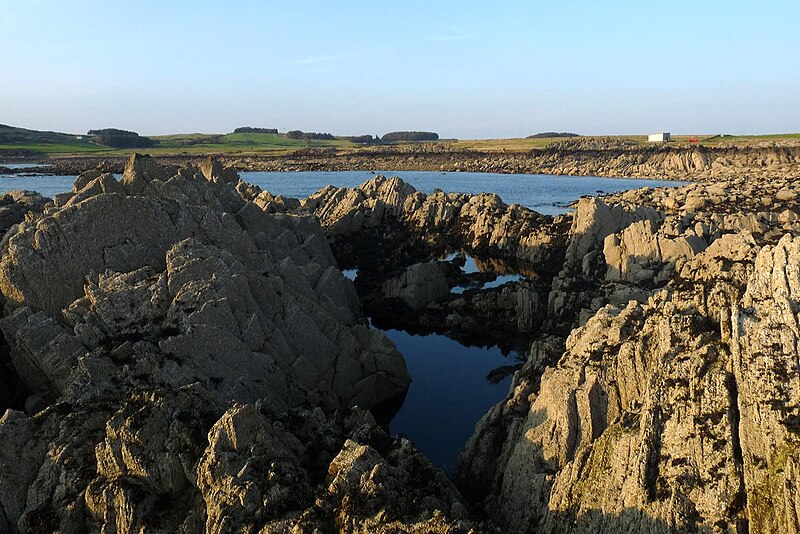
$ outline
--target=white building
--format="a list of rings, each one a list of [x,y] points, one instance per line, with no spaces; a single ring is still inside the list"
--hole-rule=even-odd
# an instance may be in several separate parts
[[[670,140],[670,132],[662,132],[660,133],[648,134],[648,142],[665,142]]]

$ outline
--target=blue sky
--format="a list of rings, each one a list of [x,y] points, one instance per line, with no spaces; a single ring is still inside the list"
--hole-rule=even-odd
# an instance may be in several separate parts
[[[0,0],[0,123],[80,133],[92,128],[117,127],[149,134],[188,132],[227,132],[244,125],[350,134],[378,134],[401,129],[432,130],[445,137],[478,138],[523,136],[549,130],[594,134],[639,133],[664,130],[679,133],[761,133],[800,132],[800,1],[580,1],[564,2],[338,1],[140,1]]]

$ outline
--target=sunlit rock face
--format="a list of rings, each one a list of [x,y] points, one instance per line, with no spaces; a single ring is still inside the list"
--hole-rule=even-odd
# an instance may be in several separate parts
[[[564,217],[552,218],[515,204],[508,206],[495,194],[484,193],[475,195],[439,192],[427,195],[396,177],[388,178],[379,175],[356,188],[337,188],[330,186],[303,200],[303,206],[316,215],[338,253],[351,257],[363,267],[370,268],[377,264],[376,251],[395,262],[410,258],[420,258],[432,251],[465,250],[488,256],[523,260],[547,268],[561,262],[563,239],[568,223]]]
[[[568,332],[534,341],[527,363],[515,377],[510,394],[483,418],[461,457],[457,479],[464,494],[481,504],[498,525],[514,532],[647,532],[708,531],[795,532],[800,526],[797,519],[798,408],[797,403],[800,264],[797,194],[791,181],[730,180],[669,190],[647,189],[580,201],[571,229],[564,268],[553,282],[548,313],[552,333]]]

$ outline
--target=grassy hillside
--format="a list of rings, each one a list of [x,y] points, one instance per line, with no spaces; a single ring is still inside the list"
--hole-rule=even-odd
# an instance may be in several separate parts
[[[151,137],[159,142],[158,146],[146,151],[150,153],[204,153],[208,152],[231,153],[282,153],[308,147],[321,148],[331,147],[342,148],[360,146],[343,139],[318,140],[291,139],[282,134],[248,133],[233,133],[224,135],[206,134],[181,134]]]
[[[29,130],[0,124],[0,155],[9,152],[17,153],[26,152],[41,154],[60,154],[83,153],[101,151],[107,149],[91,142],[88,136],[75,135],[56,132]]]
[[[469,150],[521,152],[545,148],[552,143],[578,141],[582,139],[603,138],[623,141],[640,146],[648,146],[647,135],[622,135],[620,136],[583,136],[576,138],[521,138],[451,141],[451,147]],[[789,141],[800,144],[800,134],[775,134],[742,136],[722,135],[672,135],[671,140],[667,145],[680,147],[698,145],[707,146],[730,145],[746,145],[767,142]]]
[[[157,155],[176,154],[205,154],[209,153],[232,154],[280,154],[304,148],[325,148],[329,147],[344,148],[361,146],[344,139],[321,140],[289,139],[283,134],[248,133],[214,134],[181,134],[150,137],[158,143],[152,148],[135,148],[115,149],[94,143],[89,136],[54,132],[45,132],[0,125],[0,155],[23,154],[29,156],[70,155],[81,155],[89,153],[100,156],[105,155],[121,156],[135,151]]]

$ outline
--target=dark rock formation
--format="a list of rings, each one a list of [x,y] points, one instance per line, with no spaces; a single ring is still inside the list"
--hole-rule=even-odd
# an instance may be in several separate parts
[[[342,264],[356,264],[368,270],[385,270],[452,250],[465,250],[484,256],[517,259],[534,263],[544,270],[560,264],[564,238],[569,221],[562,217],[547,217],[518,205],[507,206],[496,194],[473,195],[438,192],[428,195],[421,193],[398,178],[377,177],[354,189],[327,187],[304,200],[303,206],[316,215],[329,238],[335,254]]]
[[[195,532],[264,531],[465,531],[473,527],[460,494],[444,475],[403,440],[389,437],[365,408],[385,417],[381,407],[404,393],[409,381],[402,357],[387,339],[367,326],[351,283],[339,272],[317,222],[308,216],[267,213],[251,201],[260,193],[212,160],[200,167],[164,168],[146,157],[132,156],[119,183],[101,171],[79,177],[74,191],[12,228],[4,242],[0,270],[5,315],[0,322],[8,346],[0,348],[3,366],[26,391],[25,413],[17,403],[0,420],[0,531],[42,532],[111,531]]]

